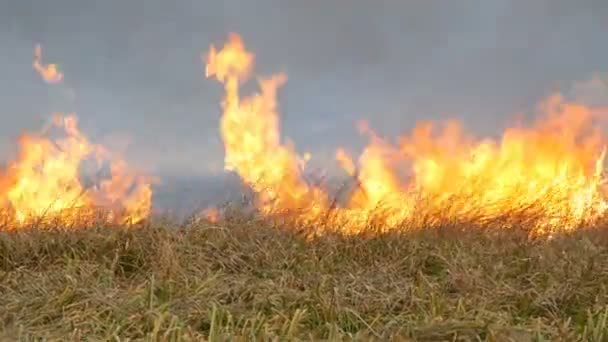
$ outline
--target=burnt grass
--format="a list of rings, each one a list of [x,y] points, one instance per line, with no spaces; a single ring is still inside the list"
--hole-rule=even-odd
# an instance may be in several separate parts
[[[0,233],[0,340],[139,340],[154,341],[209,340],[214,341],[293,340],[508,341],[608,341],[608,235],[603,228],[547,238],[531,238],[523,231],[508,229],[469,229],[462,227],[423,229],[409,232],[350,236],[327,234],[312,238],[284,225],[263,223],[257,220],[230,220],[220,224],[199,223],[176,227],[160,223],[138,227],[102,227],[78,229],[25,229]]]

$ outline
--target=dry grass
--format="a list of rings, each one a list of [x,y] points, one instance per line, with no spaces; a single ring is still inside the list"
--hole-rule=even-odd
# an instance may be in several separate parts
[[[608,237],[600,231],[578,233],[549,239],[530,240],[525,232],[447,228],[400,234],[384,234],[372,236],[349,236],[330,235],[308,240],[294,231],[254,221],[235,220],[216,226],[203,224],[178,228],[149,226],[131,229],[104,227],[76,230],[27,230],[0,233],[0,337],[4,340],[243,340],[451,340],[530,341],[557,340],[608,341]]]

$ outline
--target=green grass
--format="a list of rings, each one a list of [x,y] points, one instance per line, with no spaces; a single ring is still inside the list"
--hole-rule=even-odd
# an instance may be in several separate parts
[[[596,341],[608,341],[608,235],[600,231],[584,232],[548,239],[528,239],[526,232],[445,228],[407,233],[349,237],[329,234],[311,240],[286,227],[276,227],[253,220],[234,220],[217,226],[205,224],[176,228],[149,226],[131,229],[104,227],[75,230],[27,230],[0,233],[0,340],[202,340],[381,340]]]

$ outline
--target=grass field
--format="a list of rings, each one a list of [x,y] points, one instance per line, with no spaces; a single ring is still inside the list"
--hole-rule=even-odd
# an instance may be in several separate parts
[[[0,327],[2,340],[202,340],[387,340],[592,341],[608,341],[608,234],[595,230],[547,239],[529,239],[524,231],[511,231],[446,228],[398,234],[378,234],[367,236],[326,235],[310,239],[287,227],[276,227],[253,220],[230,220],[220,225],[203,224],[169,229],[162,225],[128,229],[105,227],[67,231],[55,230],[27,230],[0,233]]]

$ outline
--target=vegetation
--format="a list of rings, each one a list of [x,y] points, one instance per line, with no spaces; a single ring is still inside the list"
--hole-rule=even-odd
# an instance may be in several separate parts
[[[532,239],[523,231],[450,227],[393,233],[347,236],[331,234],[310,238],[295,230],[250,219],[230,219],[220,225],[201,222],[173,229],[159,224],[134,228],[100,227],[75,230],[47,229],[26,229],[0,233],[0,337],[5,340],[99,340],[295,340],[451,340],[530,341],[555,340],[606,341],[608,336],[608,235],[600,230],[578,232],[551,238]]]

